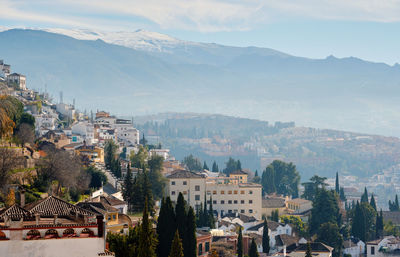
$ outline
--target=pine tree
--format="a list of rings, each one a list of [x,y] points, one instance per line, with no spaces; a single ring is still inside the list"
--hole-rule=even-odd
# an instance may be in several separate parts
[[[195,219],[196,219],[194,211],[192,207],[189,207],[189,208],[186,219],[185,226],[185,231],[183,240],[184,256],[187,257],[196,257],[197,255],[197,249],[196,228],[196,223]]]
[[[209,168],[204,160],[203,169],[204,170],[209,170]]]
[[[368,193],[366,187],[365,187],[363,195],[361,197],[361,203],[365,203],[364,202],[368,203]]]
[[[312,257],[312,253],[311,246],[310,242],[307,242],[307,248],[305,257]]]
[[[268,256],[270,249],[270,241],[268,227],[267,221],[268,220],[264,219],[263,230],[262,240],[263,252],[267,254]]]
[[[239,232],[237,246],[237,257],[243,257],[243,242],[242,233],[242,229],[243,228],[239,227]]]
[[[339,194],[340,193],[339,180],[338,172],[336,172],[336,175],[335,188],[336,193]]]
[[[181,240],[179,237],[179,232],[176,230],[174,238],[172,242],[171,248],[170,252],[169,257],[184,257],[183,250],[183,248]]]
[[[146,198],[144,208],[142,220],[140,226],[139,239],[138,252],[138,256],[145,257],[154,257],[156,256],[155,252],[157,243],[157,239],[153,233],[152,225],[149,219],[148,207],[148,203]]]
[[[249,257],[259,257],[259,256],[256,243],[254,237],[251,242],[251,244],[249,252]]]
[[[157,229],[156,229],[158,237],[157,254],[158,257],[167,257],[170,250],[171,244],[174,237],[174,231],[177,231],[176,224],[175,215],[171,200],[168,196],[165,200],[163,197],[159,216],[157,222]]]
[[[370,202],[370,205],[375,209],[373,210],[377,211],[376,203],[374,197],[374,195],[372,194]]]
[[[176,216],[177,226],[179,233],[180,239],[181,237],[184,241],[185,240],[184,233],[185,229],[186,217],[187,216],[186,211],[186,206],[185,201],[182,193],[180,192],[178,196],[177,203],[175,209]]]

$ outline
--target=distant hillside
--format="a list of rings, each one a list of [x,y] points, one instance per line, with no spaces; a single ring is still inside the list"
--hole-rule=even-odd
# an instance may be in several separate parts
[[[71,102],[74,97],[78,107],[89,110],[104,109],[120,115],[141,115],[168,111],[175,112],[220,113],[228,115],[267,120],[295,121],[299,124],[316,127],[338,129],[399,136],[400,118],[400,67],[368,62],[353,57],[340,59],[331,56],[324,59],[311,59],[292,56],[272,49],[251,47],[233,47],[214,44],[187,42],[156,33],[139,31],[130,33],[113,33],[105,35],[98,35],[94,32],[58,32],[78,37],[99,40],[80,40],[59,34],[36,30],[25,30],[16,29],[0,32],[0,58],[11,64],[13,70],[27,75],[28,87],[44,90],[46,84],[48,91],[57,97],[62,90],[65,99]]]
[[[173,154],[180,160],[191,153],[206,161],[210,166],[215,159],[221,168],[227,160],[231,156],[241,160],[242,166],[256,170],[262,170],[275,159],[290,161],[296,164],[304,180],[315,174],[322,176],[333,177],[337,171],[342,175],[355,175],[361,177],[369,177],[383,170],[400,163],[400,140],[396,138],[362,134],[333,130],[328,130],[300,127],[295,127],[293,123],[282,123],[268,124],[268,122],[218,115],[192,114],[176,114],[171,113],[135,118],[138,128],[149,138],[159,137],[159,141],[171,149]]]

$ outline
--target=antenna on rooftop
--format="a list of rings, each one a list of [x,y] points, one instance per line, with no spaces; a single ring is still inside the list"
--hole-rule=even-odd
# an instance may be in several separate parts
[[[73,100],[73,108],[75,108],[75,97]]]
[[[64,92],[60,91],[60,104],[64,103],[63,102],[63,93]]]

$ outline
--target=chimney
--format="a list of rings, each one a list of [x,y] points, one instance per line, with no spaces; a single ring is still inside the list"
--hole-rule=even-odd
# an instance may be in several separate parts
[[[54,224],[56,225],[58,222],[58,214],[54,214]]]
[[[39,225],[40,218],[40,214],[39,213],[35,213],[35,217],[36,225]]]
[[[25,190],[26,189],[22,188],[20,190],[20,206],[23,208],[25,205]]]

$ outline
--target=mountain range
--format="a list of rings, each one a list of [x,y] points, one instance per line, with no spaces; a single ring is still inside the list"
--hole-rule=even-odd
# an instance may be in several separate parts
[[[313,127],[347,130],[386,135],[400,136],[400,104],[400,64],[390,65],[365,61],[354,57],[340,58],[329,56],[324,59],[312,59],[294,56],[267,48],[226,46],[210,43],[200,43],[181,40],[162,34],[140,30],[132,32],[104,32],[85,30],[47,29],[12,29],[0,32],[0,58],[12,65],[13,71],[27,75],[27,87],[42,90],[46,88],[55,97],[62,90],[64,98],[70,101],[74,98],[78,107],[88,110],[102,109],[121,115],[139,115],[170,111],[184,112],[217,113],[273,121],[294,121],[298,124]]]

